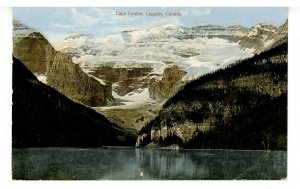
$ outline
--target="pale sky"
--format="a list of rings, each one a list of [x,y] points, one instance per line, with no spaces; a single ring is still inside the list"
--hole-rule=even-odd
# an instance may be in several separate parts
[[[59,40],[67,33],[79,33],[92,34],[96,36],[104,36],[118,34],[122,31],[132,29],[148,28],[164,24],[175,24],[189,27],[204,24],[215,24],[222,25],[239,24],[246,27],[251,27],[258,23],[269,23],[277,26],[283,24],[288,17],[288,8],[207,8],[203,7],[199,8],[164,8],[160,7],[152,8],[151,7],[143,8],[138,7],[134,8],[100,8],[95,7],[91,8],[14,8],[14,18],[29,26],[40,30],[54,41]],[[147,12],[160,12],[164,14],[166,12],[180,12],[182,16],[171,17],[169,16],[158,17],[140,16],[133,17],[131,16],[117,16],[115,11],[132,12],[143,12],[144,14]]]

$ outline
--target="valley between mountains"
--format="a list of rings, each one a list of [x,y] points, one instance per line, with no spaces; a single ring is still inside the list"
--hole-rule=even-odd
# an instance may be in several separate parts
[[[216,25],[200,25],[192,28],[171,24],[137,30],[124,31],[119,34],[100,38],[96,36],[78,33],[70,33],[61,41],[53,43],[40,31],[15,20],[13,20],[13,147],[42,147],[57,146],[90,147],[117,145],[156,148],[210,148],[287,150],[287,107],[288,21],[277,27],[270,24],[258,24],[250,28],[239,25],[220,26]]]

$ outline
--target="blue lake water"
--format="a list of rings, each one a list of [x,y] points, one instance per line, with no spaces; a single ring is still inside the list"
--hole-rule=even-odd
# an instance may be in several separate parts
[[[12,154],[12,167],[13,179],[40,180],[38,179],[47,180],[51,179],[58,180],[158,180],[230,180],[235,179],[262,180],[272,180],[285,179],[287,176],[287,153],[280,151],[249,151],[227,150],[179,150],[147,149],[125,148],[87,148],[83,149],[77,148],[25,148],[23,149],[13,149]]]

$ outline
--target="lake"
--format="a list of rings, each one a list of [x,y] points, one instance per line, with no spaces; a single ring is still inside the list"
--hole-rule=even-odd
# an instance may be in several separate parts
[[[38,180],[40,179],[45,180],[53,179],[58,180],[158,180],[221,180],[243,179],[258,180],[264,179],[271,180],[286,179],[287,175],[287,152],[279,151],[250,151],[228,150],[179,150],[157,149],[121,148],[116,148],[109,147],[105,148],[34,148],[12,149],[12,167],[13,179]]]

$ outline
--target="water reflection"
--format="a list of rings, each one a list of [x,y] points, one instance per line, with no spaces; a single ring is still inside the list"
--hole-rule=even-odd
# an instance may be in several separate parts
[[[67,148],[37,148],[31,149],[13,149],[13,178],[18,179],[94,179],[122,180],[127,179],[178,179],[182,180],[189,179],[214,180],[251,179],[281,179],[286,178],[287,172],[287,163],[286,152],[247,151],[221,150],[161,150],[141,149],[127,148],[129,149],[103,148],[89,149]]]

